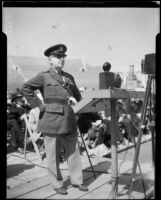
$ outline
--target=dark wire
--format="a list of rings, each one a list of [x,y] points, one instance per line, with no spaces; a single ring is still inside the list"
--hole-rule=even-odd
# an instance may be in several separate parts
[[[128,143],[127,148],[122,161],[119,167],[118,173],[118,175],[121,169],[121,167],[125,160],[125,158],[129,149],[128,150],[129,144],[129,140]]]

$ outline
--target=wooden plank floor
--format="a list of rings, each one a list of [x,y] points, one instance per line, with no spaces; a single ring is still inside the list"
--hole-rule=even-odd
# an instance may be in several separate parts
[[[83,176],[85,184],[88,185],[89,191],[85,192],[80,191],[76,188],[71,187],[70,179],[66,162],[60,164],[60,166],[64,180],[64,184],[67,188],[68,195],[60,195],[55,192],[52,187],[48,179],[46,167],[46,160],[45,158],[41,164],[35,152],[28,152],[25,160],[24,155],[14,152],[7,155],[7,187],[6,198],[9,199],[74,199],[108,199],[111,189],[111,182],[110,184],[111,176],[110,170],[111,162],[111,158],[99,158],[95,157],[91,159],[96,175],[96,179],[95,179],[91,170],[88,158],[85,154],[81,155],[82,164],[83,168]],[[133,163],[130,159],[123,163],[123,159],[119,159],[118,162],[119,175],[118,182],[118,194],[117,199],[128,199],[128,190],[130,182],[131,175]],[[141,162],[140,164],[145,186],[145,191],[147,191],[150,187],[154,186],[154,170],[152,167],[152,163]],[[136,199],[144,198],[144,190],[143,186],[140,172],[137,166],[137,178],[133,188],[132,196]],[[145,144],[145,140],[148,144],[149,138],[144,138],[142,149]]]

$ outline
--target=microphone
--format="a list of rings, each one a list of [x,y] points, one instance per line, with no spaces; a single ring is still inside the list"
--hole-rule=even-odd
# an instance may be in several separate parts
[[[103,71],[105,72],[109,72],[111,68],[111,64],[109,62],[105,62],[103,65]]]

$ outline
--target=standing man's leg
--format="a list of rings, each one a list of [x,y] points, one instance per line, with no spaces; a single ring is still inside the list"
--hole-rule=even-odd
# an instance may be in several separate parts
[[[44,141],[46,153],[47,159],[47,164],[48,172],[50,180],[51,183],[54,188],[59,188],[63,186],[63,179],[60,171],[59,164],[60,147],[61,143],[61,139],[59,135],[53,134],[44,134]]]
[[[74,134],[64,135],[63,135],[62,139],[63,139],[66,153],[68,166],[71,180],[71,184],[74,185],[78,185],[83,184],[83,180],[82,167],[80,153],[78,143],[77,137],[77,133],[72,133]]]

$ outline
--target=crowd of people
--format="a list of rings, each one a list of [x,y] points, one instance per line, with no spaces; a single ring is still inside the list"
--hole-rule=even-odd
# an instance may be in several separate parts
[[[25,132],[25,123],[21,116],[26,113],[33,129],[36,130],[37,124],[39,117],[40,111],[38,107],[33,109],[27,101],[25,97],[19,92],[19,89],[15,89],[17,90],[11,93],[7,91],[7,144],[12,145],[15,150],[23,153],[24,142]],[[104,144],[109,150],[111,146],[110,123],[111,123],[110,112],[100,111],[96,113],[82,113],[77,116],[77,121],[79,129],[81,134],[83,134],[85,143],[88,150],[93,149],[93,150],[101,144]],[[130,106],[130,113],[127,113],[126,102],[121,99],[117,100],[117,132],[118,144],[126,146],[128,143],[132,143],[138,134],[138,129],[139,123],[141,119],[141,110],[144,102],[140,99],[132,99]],[[143,133],[146,134],[149,132],[151,126],[151,121],[155,122],[154,115],[154,106],[148,106],[146,116],[146,124],[143,129]],[[63,152],[60,158],[63,162],[64,158]],[[82,139],[79,140],[80,144],[82,144]]]
[[[111,137],[110,130],[111,120],[110,111],[100,111],[97,113],[85,113],[81,114],[78,120],[78,126],[80,130],[81,133],[83,133],[87,149],[92,154],[97,154],[98,148],[98,147],[103,148],[106,153],[106,146],[109,150],[111,147]],[[141,123],[141,113],[143,105],[143,101],[140,99],[132,99],[127,109],[127,102],[122,100],[123,99],[119,99],[117,102],[116,108],[117,120],[116,124],[117,138],[117,142],[120,147],[126,146],[131,143],[135,142],[138,135],[139,127],[140,121]],[[145,122],[144,126],[142,126],[143,133],[144,135],[148,134],[151,130],[151,126],[154,121],[155,121],[154,106],[148,106],[146,114]],[[81,144],[81,139],[80,142]]]
[[[37,108],[32,109],[29,103],[28,103],[26,99],[20,92],[18,88],[15,91],[7,92],[7,146],[13,147],[13,149],[21,153],[24,153],[24,141],[26,126],[25,122],[22,117],[24,113],[27,114],[28,120],[29,121],[31,125],[33,130],[36,130],[36,126],[38,121],[39,115],[39,109]],[[33,148],[29,141],[29,143],[30,145],[27,146]],[[29,137],[29,132],[28,135]]]

